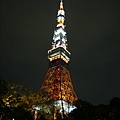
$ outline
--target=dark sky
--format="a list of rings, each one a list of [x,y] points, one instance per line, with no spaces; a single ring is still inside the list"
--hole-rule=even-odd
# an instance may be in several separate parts
[[[106,104],[113,97],[120,97],[120,0],[65,0],[64,5],[66,13],[66,28],[68,40],[69,47],[69,51],[72,53],[69,68],[71,75],[72,80],[75,90],[77,94],[80,99],[85,100],[94,104]],[[24,84],[26,87],[30,87],[37,91],[41,85],[45,75],[48,67],[47,50],[51,48],[51,44],[54,30],[56,25],[56,16],[59,5],[59,0],[1,0],[1,74],[5,80],[9,80],[9,79],[16,83]]]

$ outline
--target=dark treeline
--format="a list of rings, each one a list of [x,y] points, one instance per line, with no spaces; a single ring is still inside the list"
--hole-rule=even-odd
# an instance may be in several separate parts
[[[34,120],[34,111],[32,107],[33,105],[38,106],[38,104],[40,104],[44,106],[46,106],[39,114],[39,116],[37,120],[53,120],[53,113],[52,111],[49,115],[45,113],[45,110],[50,107],[48,106],[52,103],[48,103],[46,104],[41,98],[41,97],[36,94],[33,90],[27,89],[23,86],[19,84],[13,84],[12,82],[0,79],[0,120]],[[64,115],[64,120],[120,120],[120,98],[116,97],[115,97],[111,99],[107,105],[103,104],[95,106],[88,102],[81,100],[79,100],[77,104],[78,108],[78,109],[73,110],[69,115],[65,116]],[[58,114],[57,120],[62,120],[60,119]]]
[[[101,104],[96,106],[91,104],[91,103],[81,100],[79,100],[80,106],[79,110],[75,110],[70,114],[74,116],[75,116],[73,120],[120,120],[120,98],[116,97],[115,97],[110,100],[108,105]]]

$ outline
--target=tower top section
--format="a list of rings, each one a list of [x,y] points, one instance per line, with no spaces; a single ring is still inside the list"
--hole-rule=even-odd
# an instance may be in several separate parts
[[[60,4],[57,15],[57,22],[56,29],[54,31],[52,44],[51,48],[48,52],[48,57],[50,61],[52,61],[56,59],[61,59],[67,63],[70,61],[70,54],[71,54],[68,50],[67,37],[65,29],[66,24],[65,26],[65,13],[64,9],[63,0],[61,0],[60,3]]]
[[[63,9],[63,1],[61,0],[60,5],[60,9]]]
[[[57,16],[57,27],[62,27],[64,30],[65,26],[64,24],[65,20],[65,13],[63,5],[63,1],[61,0],[60,5]]]

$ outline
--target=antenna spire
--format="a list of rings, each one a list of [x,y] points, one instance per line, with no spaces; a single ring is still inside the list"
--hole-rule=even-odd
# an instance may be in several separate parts
[[[63,10],[63,0],[61,0],[60,5],[60,10]]]
[[[58,10],[57,17],[57,22],[56,29],[54,31],[53,39],[52,43],[52,47],[48,52],[49,55],[51,53],[49,52],[55,49],[62,48],[66,51],[67,51],[70,56],[70,54],[68,50],[67,37],[66,33],[67,34],[65,30],[66,25],[65,24],[65,13],[63,5],[63,0],[60,0],[60,4],[58,5],[60,5]],[[70,59],[69,60],[69,56],[67,57],[63,60],[67,63],[68,63]],[[52,57],[51,56],[48,56],[51,62],[51,60],[54,60],[50,58]]]

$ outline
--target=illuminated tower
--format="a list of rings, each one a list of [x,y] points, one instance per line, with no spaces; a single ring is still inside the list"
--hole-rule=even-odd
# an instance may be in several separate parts
[[[51,100],[54,101],[55,110],[57,110],[59,107],[59,112],[61,115],[62,116],[65,114],[69,114],[72,110],[76,108],[77,107],[73,104],[77,101],[77,97],[73,87],[71,79],[69,70],[68,69],[68,64],[70,60],[70,56],[71,54],[68,50],[67,37],[65,29],[65,12],[63,6],[63,1],[61,0],[60,3],[60,7],[58,11],[57,18],[57,23],[56,28],[54,31],[52,46],[50,50],[48,50],[49,67],[42,85],[39,90],[38,93],[44,100],[49,101]]]

